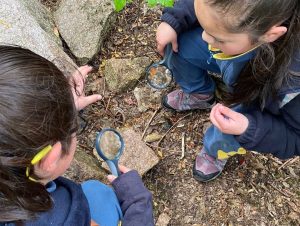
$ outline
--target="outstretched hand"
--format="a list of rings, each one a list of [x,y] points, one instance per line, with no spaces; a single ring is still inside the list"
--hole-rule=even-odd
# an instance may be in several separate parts
[[[248,118],[242,114],[234,111],[231,109],[220,104],[216,104],[212,109],[210,115],[210,119],[213,124],[222,132],[226,134],[236,135],[240,135],[244,133],[248,127],[249,123]]]
[[[103,98],[102,97],[102,96],[98,94],[91,95],[89,96],[85,96],[84,89],[85,82],[89,72],[91,72],[93,68],[91,66],[85,65],[86,66],[79,67],[72,76],[70,80],[70,83],[72,87],[72,91],[76,108],[79,112],[81,110],[90,104],[91,104]]]
[[[132,170],[122,165],[119,165],[119,169],[121,173],[127,173],[128,172]],[[110,183],[112,183],[117,177],[113,175],[108,175],[107,177]]]

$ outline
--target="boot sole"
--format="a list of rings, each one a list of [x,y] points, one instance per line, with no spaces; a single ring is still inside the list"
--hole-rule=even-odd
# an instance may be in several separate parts
[[[193,176],[197,181],[202,182],[209,182],[215,179],[221,175],[222,173],[222,171],[219,172],[215,175],[210,178],[204,178],[205,176],[204,174],[204,177],[202,177],[199,175],[198,174],[199,170],[198,172],[195,168],[195,163],[193,166]]]

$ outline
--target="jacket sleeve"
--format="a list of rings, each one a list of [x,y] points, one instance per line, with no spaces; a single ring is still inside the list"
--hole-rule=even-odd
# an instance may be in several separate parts
[[[197,20],[194,8],[194,0],[180,0],[175,3],[174,7],[168,7],[163,10],[163,14],[161,18],[161,20],[169,24],[176,32],[178,34],[182,33],[182,32],[190,29],[197,26],[200,26],[198,20]]]
[[[275,156],[279,158],[284,159],[292,157],[295,155],[300,155],[300,109],[299,111],[300,103],[300,95],[298,95],[288,103],[280,109],[280,115],[275,115],[265,111],[255,110],[248,112],[244,114],[249,120],[249,125],[245,133],[241,135],[236,137],[238,141],[244,148],[264,153],[271,153]]]
[[[142,180],[136,170],[133,170],[121,175],[113,181],[112,185],[115,190],[117,196],[120,203],[121,207],[123,213],[122,226],[154,226],[154,222],[152,204],[152,195],[143,184]]]

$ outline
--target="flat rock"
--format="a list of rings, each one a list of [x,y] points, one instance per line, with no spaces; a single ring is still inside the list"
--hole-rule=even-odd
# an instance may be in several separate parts
[[[61,35],[68,45],[69,48],[81,64],[85,64],[90,59],[98,52],[111,27],[113,26],[116,19],[116,15],[112,0],[62,0],[59,5],[58,8],[54,14],[56,24]]]
[[[105,80],[110,91],[117,93],[121,93],[129,90],[135,87],[138,81],[145,73],[145,69],[151,62],[150,58],[146,57],[139,57],[132,59],[117,59],[113,58],[106,61],[104,72]]]
[[[39,1],[33,0],[0,0],[0,43],[3,44],[20,46],[29,49],[52,62],[62,71],[68,76],[77,67],[74,63],[64,51],[61,45],[61,42],[57,34],[55,33],[56,29],[51,15],[47,8],[44,7]]]
[[[131,128],[124,128],[120,130],[120,132],[124,140],[125,146],[124,152],[119,161],[119,163],[131,169],[136,169],[139,173],[141,175],[145,174],[145,173],[156,165],[159,161],[159,159],[152,149],[147,146],[142,140],[141,135],[137,133]],[[102,165],[104,168],[109,169],[106,164],[106,163],[101,160],[99,161],[102,161]],[[96,156],[98,156],[97,153]]]
[[[108,175],[106,171],[101,167],[101,165],[98,160],[91,155],[88,154],[79,147],[77,147],[74,158],[70,167],[65,174],[66,177],[77,182],[82,182],[86,180],[93,179],[95,179],[104,182],[102,181],[107,182],[106,175]]]

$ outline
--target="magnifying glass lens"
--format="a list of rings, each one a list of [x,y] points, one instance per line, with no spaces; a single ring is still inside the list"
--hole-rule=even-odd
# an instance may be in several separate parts
[[[164,88],[168,86],[172,81],[172,74],[171,72],[166,66],[162,65],[155,65],[157,66],[152,66],[149,71],[148,78],[150,85],[156,88]]]
[[[100,149],[101,149],[106,158],[111,160],[115,159],[118,154],[122,144],[120,139],[119,136],[112,131],[105,131],[99,140]]]

